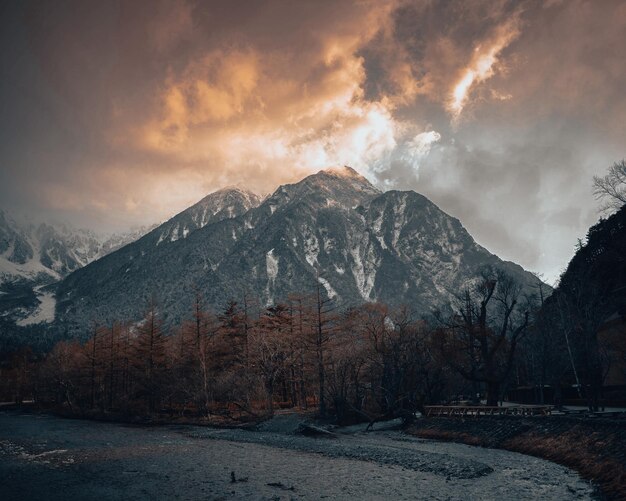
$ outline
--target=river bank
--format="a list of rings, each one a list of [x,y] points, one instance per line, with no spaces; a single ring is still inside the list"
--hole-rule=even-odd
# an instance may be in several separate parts
[[[574,469],[587,479],[598,485],[604,495],[611,499],[626,499],[626,421],[614,419],[569,417],[563,416],[539,417],[530,418],[510,416],[474,418],[431,418],[417,421],[408,431],[412,435],[423,438],[458,442],[478,446],[508,450],[540,457]]]
[[[573,471],[553,463],[517,453],[421,439],[396,431],[363,432],[358,428],[336,429],[334,439],[302,436],[284,427],[261,426],[257,431],[216,429],[191,426],[140,426],[65,419],[48,415],[26,414],[5,411],[0,413],[0,491],[3,499],[214,499],[399,499],[464,499],[593,499],[593,487]]]

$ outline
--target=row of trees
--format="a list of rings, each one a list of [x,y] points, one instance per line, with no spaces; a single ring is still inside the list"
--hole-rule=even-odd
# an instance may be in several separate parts
[[[328,303],[295,296],[288,301],[267,308],[255,318],[250,318],[245,306],[232,302],[217,316],[202,308],[197,300],[190,320],[166,331],[154,304],[150,304],[145,317],[139,325],[115,323],[109,326],[94,326],[92,336],[84,343],[61,341],[35,369],[34,392],[38,401],[65,405],[72,412],[83,414],[94,412],[118,412],[127,415],[146,415],[164,411],[180,415],[208,416],[225,413],[242,417],[274,412],[275,406],[307,408],[315,406],[320,415],[332,414],[341,420],[399,414],[409,415],[428,401],[442,399],[447,375],[431,352],[429,332],[422,323],[411,319],[406,311],[399,312],[393,325],[388,309],[384,305],[370,304],[338,313]]]
[[[0,400],[34,397],[41,403],[61,405],[78,414],[114,412],[129,415],[148,415],[166,410],[171,414],[209,416],[220,412],[248,416],[274,412],[275,406],[308,408],[315,406],[320,415],[332,414],[342,421],[396,415],[409,416],[427,403],[436,403],[464,393],[475,399],[485,392],[489,406],[495,404],[511,386],[531,386],[537,389],[536,402],[546,402],[545,387],[554,390],[553,403],[561,403],[561,387],[573,387],[592,410],[599,408],[605,377],[617,359],[626,370],[626,343],[623,335],[612,338],[601,333],[610,315],[622,317],[626,286],[626,212],[624,208],[590,229],[586,243],[581,245],[554,292],[538,278],[533,291],[500,270],[486,269],[449,308],[426,319],[417,319],[408,308],[393,309],[378,303],[340,310],[318,287],[311,296],[293,295],[282,302],[263,309],[246,295],[240,302],[230,301],[219,315],[211,312],[197,294],[182,325],[165,325],[155,301],[148,302],[144,318],[138,323],[112,322],[106,325],[93,324],[87,341],[59,341],[45,357],[35,356],[27,347],[0,361]]]
[[[67,406],[73,413],[118,412],[133,415],[151,414],[167,409],[170,413],[210,415],[220,411],[248,415],[274,411],[275,405],[306,408],[315,405],[320,415],[335,414],[340,420],[387,415],[409,415],[423,406],[465,393],[475,398],[485,391],[488,404],[494,405],[508,387],[529,385],[537,389],[536,402],[545,402],[544,388],[554,389],[554,403],[561,403],[560,389],[572,385],[592,410],[598,408],[606,376],[617,363],[626,374],[626,344],[623,327],[626,314],[626,166],[623,161],[612,166],[604,177],[594,177],[594,192],[610,216],[592,227],[553,292],[538,278],[532,292],[502,271],[487,269],[458,296],[456,304],[426,319],[416,319],[408,308],[392,309],[380,304],[368,304],[340,311],[318,286],[312,296],[291,296],[281,303],[263,309],[246,295],[238,302],[231,301],[219,315],[209,311],[198,294],[190,308],[188,319],[180,325],[165,325],[154,300],[148,303],[144,319],[138,323],[113,322],[105,325],[94,323],[87,342],[59,341],[45,357],[37,356],[26,347],[0,356],[0,400],[34,397],[40,402]],[[607,335],[608,319],[613,319],[622,326]]]
[[[149,301],[143,321],[136,323],[113,322],[108,325],[94,324],[87,342],[60,341],[45,358],[29,366],[28,355],[23,353],[4,369],[5,391],[22,396],[33,392],[39,402],[66,406],[72,413],[109,412],[143,416],[165,410],[171,414],[209,416],[220,412],[245,416],[274,412],[275,406],[309,408],[314,405],[320,415],[332,414],[342,421],[395,415],[410,416],[425,404],[439,402],[459,393],[475,395],[486,388],[489,405],[496,403],[512,373],[520,340],[528,331],[531,302],[522,295],[522,286],[503,272],[488,269],[459,299],[458,308],[434,316],[429,322],[415,317],[408,308],[393,309],[378,303],[340,310],[318,289],[312,296],[291,296],[285,301],[263,309],[246,297],[238,303],[231,300],[219,315],[209,311],[198,294],[184,323],[165,327],[155,301]]]

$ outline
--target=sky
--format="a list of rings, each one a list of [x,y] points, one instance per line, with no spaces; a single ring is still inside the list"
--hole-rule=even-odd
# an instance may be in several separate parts
[[[0,208],[37,220],[55,220],[100,231],[117,231],[165,220],[215,190],[235,183],[262,194],[329,166],[350,165],[382,189],[418,190],[461,221],[478,242],[502,258],[516,262],[553,282],[571,258],[576,244],[600,215],[592,191],[592,178],[626,156],[626,1],[385,0],[245,1],[140,0],[94,2],[89,0],[9,1],[0,3]]]

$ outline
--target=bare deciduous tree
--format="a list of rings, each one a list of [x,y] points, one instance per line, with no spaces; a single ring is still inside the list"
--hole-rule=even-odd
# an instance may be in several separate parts
[[[605,213],[611,213],[621,208],[626,202],[626,162],[623,160],[612,165],[609,169],[608,173],[604,176],[594,176],[593,181],[593,191],[596,199],[602,201],[600,210]]]
[[[496,405],[499,398],[502,385],[511,371],[518,342],[526,332],[529,321],[529,311],[522,312],[520,306],[521,285],[503,271],[486,270],[483,274],[482,281],[473,289],[466,290],[461,300],[461,305],[457,312],[447,319],[438,316],[443,327],[438,332],[436,341],[442,361],[448,364],[463,377],[468,380],[483,383],[487,386],[487,405]]]

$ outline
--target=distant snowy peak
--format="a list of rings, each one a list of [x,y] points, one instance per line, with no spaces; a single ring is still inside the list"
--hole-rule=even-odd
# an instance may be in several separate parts
[[[33,249],[28,240],[22,233],[15,222],[2,211],[0,209],[0,256],[9,261],[15,264],[24,264],[33,258]]]
[[[116,250],[145,236],[154,240],[153,245],[158,245],[164,242],[173,242],[187,237],[190,233],[207,225],[244,214],[261,203],[261,198],[250,191],[237,187],[227,187],[209,195],[160,226],[144,227],[127,232],[110,235],[100,235],[88,230],[76,229],[67,225],[39,224],[18,224],[4,212],[0,210],[0,283],[17,279],[35,280],[41,282],[59,279]]]
[[[99,258],[137,239],[147,232],[151,228],[141,228],[122,234],[98,235],[91,231],[73,228],[67,225],[55,225],[44,223],[38,225],[32,224],[19,224],[4,212],[0,210],[0,283],[20,279],[43,281],[57,280]]]
[[[253,192],[237,187],[226,187],[208,195],[197,203],[175,216],[165,223],[157,228],[153,234],[156,238],[156,246],[166,242],[174,242],[188,237],[191,233],[208,225],[227,219],[231,219],[243,215],[251,209],[257,207],[261,202],[261,198]]]

